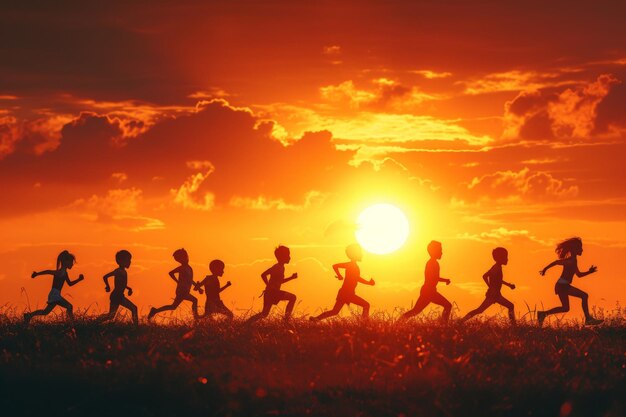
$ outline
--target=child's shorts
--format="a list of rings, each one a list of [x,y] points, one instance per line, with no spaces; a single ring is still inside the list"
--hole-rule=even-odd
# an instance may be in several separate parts
[[[340,302],[348,305],[353,302],[355,296],[355,291],[350,289],[346,290],[342,289],[340,289],[337,295],[336,300],[338,302]]]
[[[555,294],[557,294],[558,295],[562,293],[567,293],[569,289],[571,286],[571,284],[567,283],[557,282],[555,285],[555,290],[554,288]]]
[[[113,291],[110,296],[110,300],[111,304],[115,304],[120,305],[127,299],[125,296],[123,292],[119,292]]]
[[[208,313],[217,313],[222,312],[228,309],[221,300],[217,302],[213,301],[205,303],[205,314]]]
[[[60,290],[54,288],[53,287],[49,293],[47,303],[50,304],[56,303],[64,300],[62,296],[61,295]]]

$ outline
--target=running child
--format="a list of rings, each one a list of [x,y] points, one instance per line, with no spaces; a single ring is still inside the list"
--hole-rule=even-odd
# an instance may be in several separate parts
[[[597,325],[604,321],[592,317],[589,312],[588,303],[588,294],[585,292],[571,285],[574,275],[581,278],[597,271],[597,267],[593,265],[585,272],[581,272],[578,268],[577,259],[583,252],[582,240],[578,237],[573,237],[558,244],[555,250],[559,259],[547,265],[544,269],[540,271],[540,275],[544,276],[548,269],[554,266],[559,265],[563,267],[560,277],[555,285],[555,294],[558,295],[562,305],[546,311],[539,311],[537,314],[538,323],[540,327],[548,315],[567,312],[569,311],[569,296],[581,298],[583,311],[585,316],[585,325]]]
[[[406,320],[420,313],[428,304],[433,303],[441,306],[444,308],[441,319],[442,323],[447,323],[450,315],[452,306],[450,302],[437,291],[436,287],[439,282],[445,282],[447,286],[452,282],[448,279],[440,277],[440,267],[438,261],[442,256],[442,244],[437,241],[431,241],[427,247],[430,258],[426,263],[425,272],[425,280],[420,292],[420,295],[414,307],[402,315],[400,319],[402,321]]]
[[[351,262],[339,263],[333,265],[337,280],[343,280],[344,282],[337,295],[334,307],[330,310],[322,313],[315,317],[311,317],[310,320],[317,321],[333,316],[338,315],[344,305],[355,304],[362,307],[362,318],[369,318],[370,303],[355,294],[355,290],[358,283],[369,285],[375,285],[374,279],[366,280],[360,276],[360,269],[357,263],[362,260],[362,250],[360,245],[356,244],[351,244],[345,250],[346,254]],[[346,276],[341,276],[340,269],[344,269]]]
[[[197,298],[190,294],[191,289],[194,284],[193,277],[193,271],[189,263],[189,256],[185,249],[182,248],[175,251],[173,254],[174,259],[181,265],[169,272],[170,277],[177,283],[175,299],[172,304],[156,308],[152,307],[147,318],[150,319],[155,315],[163,311],[175,310],[182,302],[186,300],[191,302],[194,319],[198,319],[198,302]]]
[[[114,319],[115,316],[120,306],[124,307],[130,311],[132,315],[133,324],[138,325],[138,311],[137,306],[126,297],[124,293],[126,290],[130,297],[133,293],[132,288],[128,286],[128,278],[126,269],[130,268],[132,257],[131,253],[126,250],[121,250],[116,253],[115,259],[119,267],[103,276],[106,292],[111,292],[110,299],[110,307],[109,312],[100,316],[95,320],[102,322]],[[109,277],[114,277],[114,287],[112,293],[109,283]]]
[[[514,290],[516,286],[503,280],[502,266],[508,264],[508,251],[502,247],[497,247],[492,252],[492,257],[496,263],[483,275],[483,279],[488,287],[486,294],[485,299],[479,307],[466,314],[462,321],[465,321],[483,312],[494,303],[500,304],[508,309],[508,314],[511,324],[515,324],[514,304],[501,295],[502,284]]]
[[[217,259],[210,262],[209,267],[211,274],[206,276],[201,282],[194,284],[194,289],[202,294],[203,291],[201,287],[204,287],[204,291],[206,295],[205,307],[203,317],[207,317],[213,314],[224,314],[228,319],[232,320],[234,316],[231,310],[226,307],[220,297],[220,293],[232,285],[228,280],[224,286],[220,286],[219,277],[222,277],[224,273],[225,265],[223,261]]]
[[[64,249],[58,256],[56,263],[56,270],[45,270],[38,272],[34,272],[30,275],[33,279],[41,275],[53,275],[52,286],[48,296],[46,308],[30,312],[24,313],[24,321],[27,325],[34,316],[44,316],[50,313],[57,305],[65,308],[69,319],[73,322],[74,318],[73,311],[73,307],[71,303],[61,296],[61,291],[65,283],[72,286],[85,279],[82,273],[75,281],[70,281],[67,270],[72,268],[76,260],[75,256]]]
[[[292,274],[289,278],[285,278],[285,265],[289,263],[291,259],[289,247],[279,246],[275,249],[274,254],[277,260],[277,263],[262,273],[261,277],[267,288],[263,291],[263,307],[262,311],[248,319],[247,323],[252,323],[268,316],[272,306],[282,301],[288,301],[284,318],[285,321],[289,320],[295,305],[296,297],[294,294],[281,290],[281,285],[297,278],[297,273]]]

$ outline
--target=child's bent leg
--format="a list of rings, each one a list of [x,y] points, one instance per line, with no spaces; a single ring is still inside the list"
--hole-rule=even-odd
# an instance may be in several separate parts
[[[109,312],[101,315],[96,319],[98,322],[102,322],[111,320],[114,318],[119,307],[119,304],[115,303],[111,303],[110,306]]]
[[[174,310],[182,303],[183,299],[177,297],[173,302],[172,304],[163,306],[158,308],[152,308],[150,312],[149,317],[151,317],[161,312]]]
[[[268,316],[271,309],[272,304],[268,302],[264,301],[264,303],[262,311],[251,317],[245,322],[248,323],[253,323],[264,318]]]
[[[361,306],[363,310],[362,313],[362,317],[364,318],[368,318],[369,316],[370,306],[369,302],[368,302],[362,298],[356,295],[355,295],[351,297],[350,302],[357,305]]]
[[[282,292],[282,297],[280,298],[288,301],[285,312],[284,320],[289,320],[291,317],[296,301],[296,297],[294,294],[287,292]]]
[[[481,304],[480,306],[473,310],[469,312],[463,317],[462,321],[465,321],[470,319],[476,315],[480,314],[493,304],[493,303],[492,299],[486,298]]]
[[[125,296],[121,303],[122,306],[130,310],[131,311],[133,323],[138,326],[138,311],[137,306],[128,299]]]
[[[316,321],[322,320],[339,314],[340,311],[344,304],[344,303],[338,300],[337,300],[335,304],[331,310],[326,311],[315,317],[312,317],[313,320]]]
[[[553,314],[568,312],[569,310],[569,294],[566,292],[560,292],[558,295],[562,305],[560,307],[556,307],[551,309],[544,312],[542,313],[546,316]]]
[[[190,294],[186,297],[187,300],[192,302],[192,312],[195,320],[199,318],[198,307],[198,302],[197,298]]]
[[[198,317],[202,319],[209,318],[211,314],[211,306],[209,301],[207,299],[205,302],[205,305],[203,313],[203,314]]]
[[[70,321],[74,321],[73,309],[73,305],[68,301],[65,299],[61,297],[61,300],[57,301],[57,304],[66,309],[67,313],[68,316]]]
[[[497,302],[498,303],[508,309],[508,316],[511,323],[515,323],[515,316],[514,307],[513,303],[501,295],[498,297]]]
[[[232,311],[225,306],[222,306],[222,307],[219,312],[226,316],[229,320],[233,320],[234,319],[234,315]]]
[[[401,316],[400,320],[406,320],[421,313],[426,306],[430,303],[429,297],[420,294],[420,296],[416,302],[413,308],[406,312]]]
[[[591,317],[589,312],[588,303],[588,294],[585,292],[575,287],[571,286],[570,286],[568,290],[568,295],[576,297],[581,298],[582,304],[582,308],[585,315],[585,318],[588,319]]]
[[[33,316],[44,316],[49,314],[54,308],[57,304],[55,303],[48,303],[46,307],[47,308],[37,310],[30,313],[25,313],[25,317],[27,324]]]
[[[432,298],[432,302],[443,307],[444,309],[441,318],[442,323],[447,323],[449,319],[451,312],[452,305],[447,299],[437,292],[435,292]]]

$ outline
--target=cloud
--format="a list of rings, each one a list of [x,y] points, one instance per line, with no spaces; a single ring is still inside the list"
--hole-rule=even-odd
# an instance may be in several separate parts
[[[342,54],[342,50],[341,46],[337,45],[329,45],[323,47],[322,52],[329,60],[330,64],[335,65],[340,65],[344,63],[340,58]]]
[[[595,109],[596,115],[594,134],[623,134],[626,129],[626,84],[621,79],[619,83],[613,83],[608,93],[597,105]]]
[[[552,122],[552,131],[557,138],[587,138],[593,131],[595,126],[596,112],[597,107],[602,100],[606,97],[613,85],[621,83],[612,75],[606,74],[598,77],[596,81],[578,89],[567,89],[558,95],[558,100],[548,103],[548,114]]]
[[[329,55],[333,56],[340,55],[342,51],[341,46],[337,45],[329,45],[323,47],[323,51],[324,55]]]
[[[0,112],[0,159],[9,154],[13,152],[15,144],[19,139],[20,135],[20,131],[18,123],[16,118],[12,116],[4,115]]]
[[[76,200],[67,207],[71,211],[75,211],[82,218],[94,222],[113,225],[118,228],[125,229],[129,229],[133,231],[156,230],[162,229],[166,226],[161,220],[145,216],[139,213],[139,208],[142,201],[142,191],[136,188],[127,188],[125,189],[115,189],[109,190],[103,195],[98,195],[94,194],[88,198],[83,198]]]
[[[412,73],[420,75],[428,79],[448,78],[452,76],[452,72],[438,72],[430,70],[413,70],[409,72]]]
[[[595,81],[573,88],[568,88],[560,92],[540,90],[521,91],[513,100],[505,103],[503,139],[528,139],[533,140],[544,139],[589,139],[594,132],[608,131],[607,126],[614,120],[619,119],[614,116],[604,116],[612,111],[602,107],[604,119],[601,119],[601,125],[596,129],[596,121],[598,114],[598,108],[613,88],[622,83],[615,76],[608,74],[599,76]]]
[[[213,171],[213,169],[207,170],[209,171],[196,173],[187,178],[185,182],[177,189],[172,189],[171,191],[174,203],[188,209],[207,211],[212,209],[215,204],[215,197],[214,193],[208,192],[203,192],[199,191],[201,186]]]
[[[61,131],[64,126],[74,120],[73,116],[65,114],[56,114],[49,112],[41,112],[38,118],[31,120],[21,120],[10,112],[4,114],[0,113],[0,160],[18,149],[27,147],[29,152],[40,154],[46,151],[57,147],[61,136]]]
[[[451,142],[460,141],[471,146],[482,146],[491,142],[491,138],[485,135],[483,136],[475,135],[466,129],[456,124],[454,120],[443,120],[428,116],[417,116],[406,114],[390,114],[367,112],[362,112],[357,118],[328,118],[322,121],[320,127],[333,132],[334,137],[351,141],[360,141],[366,144],[407,144],[411,142]]]
[[[492,138],[486,135],[476,135],[460,125],[456,119],[447,120],[430,116],[401,113],[387,113],[364,111],[344,115],[323,109],[315,109],[290,105],[275,104],[263,107],[263,114],[279,121],[290,137],[296,136],[307,131],[331,131],[335,142],[342,149],[356,149],[345,145],[356,145],[356,148],[363,147],[375,148],[384,153],[394,146],[394,151],[401,152],[409,148],[430,149],[434,150],[447,149],[467,149],[484,146],[492,142]]]
[[[303,204],[293,204],[285,202],[285,200],[281,198],[274,199],[263,196],[259,196],[255,198],[235,196],[230,200],[230,205],[234,207],[255,210],[279,210],[300,211],[308,208],[314,205],[320,205],[329,195],[319,191],[313,190],[306,193]]]
[[[438,100],[440,97],[422,92],[416,87],[409,87],[401,84],[394,80],[386,78],[378,78],[371,81],[374,89],[361,89],[357,88],[352,80],[345,81],[337,85],[332,85],[321,87],[320,92],[321,97],[324,101],[341,108],[337,110],[361,110],[385,112],[407,112],[415,111],[423,102],[427,101]]]
[[[210,100],[218,98],[227,98],[231,96],[231,94],[221,88],[217,87],[211,87],[207,90],[200,90],[186,96],[193,99],[204,100]]]
[[[494,244],[502,244],[516,240],[522,239],[535,242],[545,246],[550,246],[550,243],[540,239],[533,235],[527,230],[523,229],[517,230],[512,230],[502,227],[492,229],[489,231],[478,233],[470,233],[466,232],[457,234],[456,237],[458,239],[478,241],[478,242]]]
[[[579,189],[577,185],[567,183],[566,181],[555,178],[549,172],[541,171],[532,171],[527,167],[517,171],[500,171],[479,177],[474,177],[467,187],[472,192],[475,197],[482,198],[489,198],[501,200],[520,201],[527,198],[533,199],[556,198],[572,198],[578,195]]]
[[[91,99],[79,98],[66,94],[62,94],[51,98],[46,104],[52,108],[0,113],[0,158],[15,151],[39,154],[55,150],[59,145],[65,127],[84,123],[91,117],[98,117],[105,118],[108,123],[117,130],[116,134],[110,141],[120,146],[126,145],[127,141],[145,133],[158,123],[167,119],[172,119],[182,115],[195,113],[201,110],[198,106],[162,106],[134,100],[118,101],[99,101]],[[16,97],[17,104],[30,104],[27,99]]]
[[[121,172],[114,172],[111,176],[111,178],[120,183],[121,183],[127,180],[128,178],[128,177],[125,173]]]
[[[455,281],[454,285],[467,292],[472,295],[477,295],[486,293],[486,287],[484,283],[478,282],[461,282]]]
[[[461,82],[465,87],[465,94],[472,95],[487,94],[491,93],[534,90],[565,85],[570,85],[576,82],[561,79],[563,74],[560,71],[546,72],[511,70],[511,71],[489,74],[480,78],[468,81]]]

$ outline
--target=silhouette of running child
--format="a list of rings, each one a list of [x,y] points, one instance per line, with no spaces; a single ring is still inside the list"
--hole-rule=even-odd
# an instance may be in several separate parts
[[[253,323],[268,316],[272,306],[282,301],[288,302],[285,312],[284,321],[289,320],[295,305],[296,297],[294,294],[281,290],[281,285],[297,278],[297,273],[292,274],[289,278],[285,278],[285,264],[288,264],[291,260],[289,247],[279,246],[275,249],[274,254],[277,260],[277,263],[262,273],[261,277],[267,287],[263,292],[263,307],[262,311],[253,316],[248,319],[247,323]]]
[[[311,317],[310,320],[317,321],[333,316],[338,315],[343,306],[347,304],[355,304],[362,307],[362,317],[365,318],[369,317],[370,304],[365,300],[355,294],[355,290],[358,283],[369,285],[375,285],[374,279],[366,280],[360,276],[360,269],[357,263],[362,260],[362,250],[359,244],[350,244],[345,251],[351,262],[339,263],[333,265],[337,280],[345,280],[337,295],[335,304],[333,308],[315,317]],[[341,276],[340,269],[345,269],[345,276]]]
[[[164,311],[175,310],[182,302],[186,300],[191,302],[194,319],[198,319],[198,302],[197,298],[190,294],[191,289],[194,284],[193,277],[193,271],[189,263],[189,256],[185,249],[182,248],[175,251],[173,254],[174,259],[182,265],[169,272],[170,277],[177,283],[175,299],[172,304],[156,308],[152,307],[147,318],[150,319],[155,315]],[[175,275],[178,274],[178,279]]]
[[[74,321],[73,308],[71,303],[61,296],[61,291],[63,286],[66,282],[70,287],[85,279],[82,273],[75,281],[70,281],[67,270],[72,268],[76,260],[75,256],[64,249],[58,256],[56,263],[56,270],[45,270],[38,272],[34,272],[30,275],[33,279],[41,275],[53,275],[52,287],[48,295],[47,304],[46,308],[30,312],[24,313],[24,321],[27,325],[34,316],[44,316],[50,313],[57,305],[65,308],[70,321]]]
[[[501,290],[502,284],[514,290],[516,286],[503,280],[502,266],[508,264],[508,251],[502,247],[497,247],[492,252],[492,257],[496,263],[483,275],[483,279],[488,287],[484,300],[479,307],[466,314],[462,321],[465,321],[483,312],[495,302],[507,308],[509,318],[512,324],[515,324],[514,304],[501,295]]]
[[[210,262],[209,267],[211,274],[206,276],[201,282],[194,284],[194,290],[199,291],[201,295],[203,291],[201,287],[204,287],[204,291],[206,295],[205,307],[203,317],[207,317],[213,314],[222,314],[232,320],[234,316],[231,310],[226,307],[220,297],[220,293],[232,285],[228,280],[223,287],[220,286],[219,277],[222,277],[224,273],[225,265],[223,261],[216,259]]]
[[[548,269],[554,266],[559,265],[563,267],[560,277],[556,283],[554,291],[558,295],[562,305],[546,311],[538,311],[537,316],[539,326],[542,326],[544,321],[547,316],[552,314],[568,312],[570,308],[569,301],[570,296],[581,298],[583,311],[585,315],[585,325],[597,325],[604,321],[592,317],[589,312],[588,303],[588,294],[585,292],[571,285],[574,275],[582,278],[597,271],[597,267],[593,265],[585,272],[580,272],[577,263],[577,257],[583,254],[583,249],[582,240],[578,237],[573,237],[562,242],[557,245],[555,251],[559,259],[547,265],[544,269],[540,271],[540,275],[544,276]]]
[[[427,247],[430,258],[426,263],[425,272],[425,280],[420,292],[420,295],[413,308],[402,315],[400,321],[406,320],[420,313],[428,304],[433,303],[441,306],[444,308],[441,319],[442,323],[447,323],[450,315],[452,306],[450,302],[437,291],[436,287],[439,282],[445,282],[447,286],[452,282],[448,279],[440,277],[440,267],[438,261],[442,256],[442,244],[437,241],[431,241]]]
[[[138,310],[136,305],[127,298],[124,293],[127,289],[128,296],[132,296],[133,292],[132,288],[128,286],[128,277],[126,269],[130,268],[132,257],[131,253],[126,250],[121,250],[116,253],[115,259],[119,267],[103,276],[106,292],[111,292],[110,297],[110,305],[109,312],[101,315],[95,320],[102,322],[114,319],[117,312],[120,306],[124,307],[130,311],[132,315],[133,324],[138,325]],[[114,287],[112,293],[109,283],[109,277],[114,276]]]

